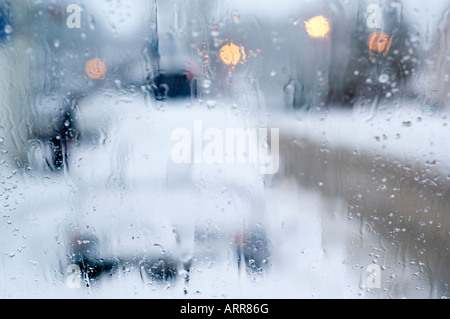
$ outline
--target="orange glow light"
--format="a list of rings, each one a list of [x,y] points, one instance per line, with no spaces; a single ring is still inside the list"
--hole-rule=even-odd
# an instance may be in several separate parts
[[[327,19],[323,16],[317,16],[307,21],[305,21],[306,30],[308,34],[311,38],[325,38],[328,34],[330,30],[330,25]]]
[[[232,43],[225,45],[221,48],[220,53],[220,58],[225,65],[229,65],[233,66],[233,69],[241,60],[241,64],[246,58],[246,54],[243,47],[240,47]]]
[[[390,49],[392,42],[392,37],[385,33],[380,31],[376,31],[378,32],[371,33],[368,38],[367,43],[368,46],[370,51],[370,55],[379,54],[383,54],[383,57],[387,55]]]
[[[105,79],[105,78],[107,70],[105,63],[100,59],[97,58],[90,60],[86,63],[85,68],[85,72],[88,76],[89,78],[97,80],[98,79]]]

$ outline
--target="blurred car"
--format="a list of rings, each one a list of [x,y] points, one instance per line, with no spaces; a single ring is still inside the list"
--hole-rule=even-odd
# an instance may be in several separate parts
[[[245,127],[245,120],[230,109],[209,109],[203,104],[194,104],[189,108],[185,108],[189,99],[164,102],[164,109],[148,108],[143,97],[139,94],[106,97],[100,94],[84,99],[77,108],[81,134],[84,138],[78,147],[72,149],[70,175],[78,190],[77,201],[79,216],[75,217],[76,222],[68,230],[69,263],[76,264],[93,280],[100,274],[109,274],[125,266],[138,269],[152,280],[167,282],[179,278],[180,273],[188,274],[193,263],[196,267],[207,260],[219,263],[234,260],[238,266],[246,269],[252,277],[262,273],[270,264],[270,246],[264,230],[265,207],[263,199],[264,183],[257,166],[250,164],[197,164],[193,163],[175,164],[172,158],[174,129],[185,128],[194,136],[195,132],[194,123],[200,119],[204,128],[213,127],[225,131],[227,127]],[[231,250],[236,257],[229,256]]]
[[[139,1],[132,4],[80,1],[82,24],[80,29],[65,28],[65,9],[69,2],[44,1],[32,6],[31,26],[36,47],[37,69],[32,78],[36,96],[34,125],[29,151],[29,162],[39,172],[65,172],[75,186],[76,208],[69,222],[61,220],[59,227],[65,228],[66,240],[61,255],[66,256],[65,264],[78,266],[88,286],[105,275],[111,275],[126,268],[138,269],[143,280],[171,282],[181,277],[188,284],[191,265],[201,263],[204,259],[222,261],[228,258],[236,262],[236,269],[245,269],[252,276],[261,275],[270,263],[269,241],[264,230],[263,181],[256,166],[248,165],[175,165],[171,159],[171,133],[178,127],[189,127],[199,118],[212,127],[247,127],[248,122],[228,106],[213,110],[198,99],[197,89],[202,78],[202,71],[187,51],[185,42],[163,30],[156,21],[168,18],[169,13],[157,12],[156,2]],[[221,227],[215,231],[210,230],[210,222]],[[120,11],[119,18],[108,13]]]

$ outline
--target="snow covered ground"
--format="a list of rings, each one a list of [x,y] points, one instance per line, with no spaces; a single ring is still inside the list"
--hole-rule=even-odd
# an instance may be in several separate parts
[[[201,165],[176,165],[171,162],[170,153],[173,142],[169,135],[175,128],[192,126],[196,119],[201,119],[206,127],[243,127],[257,125],[255,119],[242,120],[236,110],[218,107],[210,109],[203,105],[155,105],[135,96],[116,98],[92,98],[79,104],[80,117],[85,138],[79,146],[72,148],[69,159],[70,169],[60,176],[31,170],[17,171],[7,162],[0,166],[2,177],[2,212],[0,251],[0,293],[3,298],[110,298],[313,298],[440,297],[449,292],[433,290],[432,282],[448,283],[447,272],[437,272],[445,277],[432,279],[411,270],[409,255],[397,249],[394,258],[384,240],[376,237],[384,235],[382,231],[364,231],[365,223],[356,216],[346,192],[332,194],[321,191],[337,178],[324,179],[313,187],[294,181],[302,175],[288,176],[283,170],[271,181],[270,177],[262,177],[254,166],[245,164]],[[372,120],[363,114],[331,113],[324,117],[273,116],[271,126],[280,128],[281,142],[294,141],[300,146],[302,138],[320,147],[325,140],[330,153],[348,150],[369,156],[401,159],[405,163],[424,165],[435,159],[439,171],[446,177],[448,149],[445,140],[448,132],[444,115],[425,116],[421,113],[396,111],[377,114]],[[172,252],[180,256],[191,251],[193,259],[188,286],[180,279],[161,283],[142,277],[139,267],[130,263],[90,284],[89,288],[70,289],[66,282],[73,274],[67,272],[68,236],[73,229],[94,233],[99,238],[102,257],[136,256]],[[254,278],[238,269],[232,243],[233,235],[246,222],[264,229],[270,242],[270,264],[263,276]],[[383,268],[381,289],[366,289],[367,267],[374,261]],[[448,242],[448,218],[439,214],[433,222],[440,224],[442,243]],[[195,226],[216,236],[192,246]],[[173,233],[174,228],[184,236],[186,246],[176,246]],[[389,201],[388,193],[366,195]],[[434,269],[424,258],[422,268]],[[444,267],[448,252],[441,250]],[[379,208],[362,206],[360,212]],[[400,246],[409,246],[404,242],[396,242]],[[348,163],[336,162],[346,168]]]

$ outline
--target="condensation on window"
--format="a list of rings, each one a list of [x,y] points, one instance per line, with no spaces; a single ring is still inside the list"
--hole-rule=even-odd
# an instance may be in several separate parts
[[[435,0],[432,6],[417,0],[247,1],[171,0],[34,0],[14,1],[0,0],[0,62],[2,73],[0,87],[0,298],[449,298],[449,181],[449,80],[450,8],[445,0]]]

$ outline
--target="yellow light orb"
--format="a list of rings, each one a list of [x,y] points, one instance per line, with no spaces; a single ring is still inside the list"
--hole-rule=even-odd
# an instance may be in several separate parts
[[[100,79],[105,79],[105,78],[107,70],[105,63],[100,59],[97,58],[90,60],[86,63],[85,68],[85,72],[88,76],[89,78],[97,80]]]
[[[221,48],[220,53],[220,58],[222,62],[226,65],[230,65],[235,66],[241,61],[241,59],[245,60],[246,56],[244,49],[232,43],[225,45]]]
[[[307,21],[304,22],[306,27],[306,30],[308,34],[311,38],[325,38],[328,34],[330,30],[330,25],[327,19],[323,16],[316,16]]]

